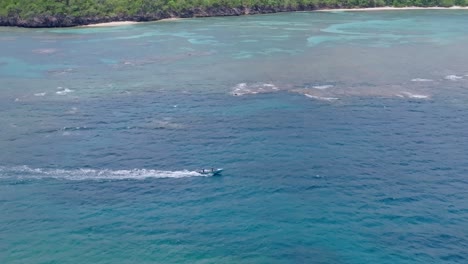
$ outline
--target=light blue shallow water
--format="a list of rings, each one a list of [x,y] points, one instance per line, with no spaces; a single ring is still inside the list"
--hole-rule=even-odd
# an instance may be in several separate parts
[[[464,11],[406,11],[402,12],[336,13],[299,13],[159,22],[120,27],[29,30],[0,28],[0,246],[0,263],[468,263],[468,54],[465,47],[468,42],[468,13]],[[203,167],[224,167],[222,177],[203,177],[194,170]]]

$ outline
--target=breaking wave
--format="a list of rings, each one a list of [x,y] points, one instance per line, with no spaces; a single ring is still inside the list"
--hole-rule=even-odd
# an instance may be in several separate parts
[[[318,100],[328,101],[332,101],[339,100],[339,98],[333,97],[324,97],[307,94],[304,94],[306,97]]]
[[[463,79],[463,76],[453,75],[449,75],[445,76],[445,79],[448,80],[455,81]]]
[[[420,99],[427,99],[431,97],[427,95],[417,94],[413,94],[409,92],[401,92],[401,93],[396,95],[399,97],[405,98]]]
[[[260,83],[250,84],[244,83],[240,83],[233,87],[231,92],[230,93],[231,95],[238,96],[253,94],[269,93],[273,92],[277,92],[279,89],[276,85],[269,83]]]
[[[334,87],[333,85],[317,85],[312,87],[312,88],[316,89],[323,90]]]
[[[430,79],[419,78],[415,78],[410,81],[415,82],[431,82],[434,80]]]
[[[32,179],[51,179],[74,180],[141,180],[151,178],[176,178],[199,177],[207,177],[211,175],[202,174],[195,171],[184,170],[176,171],[168,171],[149,169],[112,170],[108,169],[84,169],[86,168],[68,170],[62,169],[32,168],[27,166],[5,167],[0,166],[0,178]]]
[[[58,95],[65,95],[69,93],[73,92],[75,91],[67,88],[58,87],[58,89],[61,89],[55,93]]]

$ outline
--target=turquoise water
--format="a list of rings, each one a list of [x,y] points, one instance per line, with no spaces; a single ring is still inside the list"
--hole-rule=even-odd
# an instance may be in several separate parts
[[[0,28],[0,259],[1,263],[467,263],[468,258],[468,54],[465,49],[468,39],[468,12],[438,11],[295,13],[254,16],[192,19],[103,28],[31,29]],[[222,177],[206,177],[197,173],[198,168],[223,167]]]

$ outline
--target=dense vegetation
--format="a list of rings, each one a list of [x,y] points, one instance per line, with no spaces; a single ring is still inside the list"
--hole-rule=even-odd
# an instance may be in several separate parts
[[[390,6],[400,7],[405,6],[441,6],[446,7],[455,5],[468,6],[468,0],[0,0],[0,25],[11,25],[18,24],[28,26],[28,21],[32,23],[34,21],[40,26],[40,21],[48,21],[81,18],[92,18],[90,22],[128,19],[141,21],[172,17],[207,16],[212,15],[237,15],[247,13],[263,13],[293,10],[309,10],[321,8],[344,8]],[[69,23],[74,24],[87,23],[87,19]]]

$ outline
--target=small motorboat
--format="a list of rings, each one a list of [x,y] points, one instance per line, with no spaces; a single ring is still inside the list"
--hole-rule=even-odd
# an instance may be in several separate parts
[[[220,175],[223,170],[222,168],[215,169],[213,168],[211,169],[203,169],[196,171],[199,173],[203,175],[213,176],[217,176]]]

